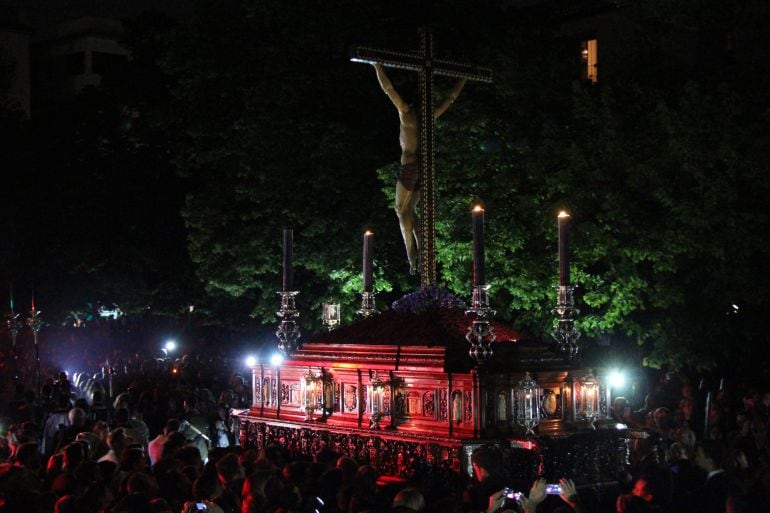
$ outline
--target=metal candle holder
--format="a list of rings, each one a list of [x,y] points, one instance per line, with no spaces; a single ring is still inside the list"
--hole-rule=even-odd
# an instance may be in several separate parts
[[[20,314],[15,314],[11,312],[6,321],[7,325],[12,341],[12,346],[11,350],[13,355],[13,375],[14,381],[18,381],[18,354],[16,350],[17,337],[19,332],[23,327],[23,324],[20,317]]]
[[[38,389],[40,385],[40,358],[38,334],[42,326],[41,312],[34,309],[32,309],[26,320],[27,326],[32,330],[35,350],[36,368],[36,377]]]
[[[557,288],[558,294],[557,303],[552,313],[556,318],[556,322],[552,335],[556,340],[560,350],[567,357],[571,359],[576,357],[579,350],[577,341],[581,335],[580,331],[575,327],[575,319],[579,313],[579,309],[575,308],[574,303],[574,292],[576,288],[574,285],[559,285]]]
[[[360,316],[367,317],[371,315],[379,313],[380,312],[376,309],[375,300],[375,292],[362,292],[361,297],[361,308],[357,312]]]
[[[299,340],[301,332],[296,320],[300,316],[295,306],[295,296],[300,293],[297,291],[282,291],[277,293],[281,296],[281,308],[276,314],[281,320],[276,335],[279,340],[278,348],[287,357],[299,348]]]
[[[472,323],[469,327],[466,335],[466,339],[471,345],[469,351],[469,355],[480,365],[489,359],[493,354],[493,350],[491,344],[497,339],[489,320],[497,312],[489,307],[488,295],[489,285],[479,285],[474,286],[472,300],[472,307],[465,312],[466,316],[472,319]]]

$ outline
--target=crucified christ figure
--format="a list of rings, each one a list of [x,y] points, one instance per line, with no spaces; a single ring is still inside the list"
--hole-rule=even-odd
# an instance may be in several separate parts
[[[417,273],[419,237],[415,220],[415,210],[420,197],[420,167],[419,114],[416,106],[405,102],[395,89],[386,74],[381,64],[375,62],[374,67],[381,87],[398,111],[400,123],[399,134],[399,140],[402,151],[395,195],[395,210],[399,220],[400,227],[406,250],[411,274]],[[440,106],[434,112],[434,120],[443,114],[457,98],[467,79],[461,78],[454,86]]]

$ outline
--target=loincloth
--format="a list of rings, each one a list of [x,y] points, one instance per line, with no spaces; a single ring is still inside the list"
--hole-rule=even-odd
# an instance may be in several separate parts
[[[404,188],[410,191],[416,190],[420,188],[420,167],[418,162],[411,162],[413,163],[402,164],[397,173],[398,181],[402,184]]]

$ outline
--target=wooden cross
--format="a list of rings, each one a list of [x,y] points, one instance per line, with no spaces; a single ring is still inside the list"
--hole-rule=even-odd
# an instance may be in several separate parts
[[[382,66],[417,71],[419,80],[420,148],[421,184],[421,216],[419,225],[420,241],[419,253],[421,284],[423,288],[436,283],[435,240],[435,180],[434,155],[434,112],[432,100],[433,86],[433,75],[440,75],[483,82],[492,82],[492,71],[487,68],[441,59],[433,58],[433,34],[427,29],[420,29],[420,51],[397,51],[356,46],[351,57],[352,61],[373,64],[379,62]]]

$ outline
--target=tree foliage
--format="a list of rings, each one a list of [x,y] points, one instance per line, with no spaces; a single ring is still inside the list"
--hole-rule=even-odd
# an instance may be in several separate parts
[[[564,37],[566,21],[547,2],[516,10],[507,1],[470,10],[464,2],[449,0],[416,10],[409,2],[380,3],[255,0],[199,0],[195,15],[173,26],[151,17],[134,23],[132,80],[115,81],[105,92],[119,98],[104,109],[98,98],[72,122],[82,128],[55,136],[49,150],[64,155],[70,173],[87,169],[88,183],[120,183],[103,190],[117,204],[102,216],[120,211],[121,190],[130,190],[138,168],[145,184],[172,162],[187,193],[181,206],[190,258],[207,291],[210,315],[231,323],[247,312],[262,322],[274,322],[280,278],[281,230],[295,229],[295,274],[304,326],[318,328],[321,302],[339,300],[349,320],[359,303],[361,235],[366,228],[376,232],[375,279],[381,308],[417,287],[417,279],[409,276],[392,204],[393,174],[398,155],[396,114],[367,66],[348,61],[353,43],[407,49],[415,47],[417,25],[433,26],[437,54],[494,68],[495,85],[470,84],[437,126],[437,259],[441,283],[467,299],[471,280],[471,207],[480,200],[487,209],[488,275],[497,316],[546,339],[550,334],[556,277],[556,212],[563,207],[572,213],[573,276],[579,287],[580,325],[587,345],[602,337],[641,344],[650,363],[712,365],[728,354],[735,358],[766,337],[761,322],[768,305],[767,213],[762,211],[770,185],[764,164],[769,120],[767,100],[746,84],[768,82],[759,51],[732,55],[728,46],[712,45],[733,28],[754,26],[758,39],[764,37],[754,3],[730,7],[721,2],[647,2],[624,9],[625,30],[616,42],[623,56],[610,68],[597,85],[578,81],[576,42]],[[162,236],[139,239],[147,244],[136,248],[130,235],[129,222],[119,252],[133,255],[131,263],[163,251]],[[123,279],[143,284],[143,297],[169,286],[161,279],[170,269],[148,274],[141,264]],[[391,78],[401,92],[417,89],[414,72],[392,71]],[[121,105],[131,107],[130,127],[121,127]],[[177,282],[173,302],[191,292]],[[452,81],[437,78],[437,99]],[[82,260],[90,266],[104,261],[103,254]]]

